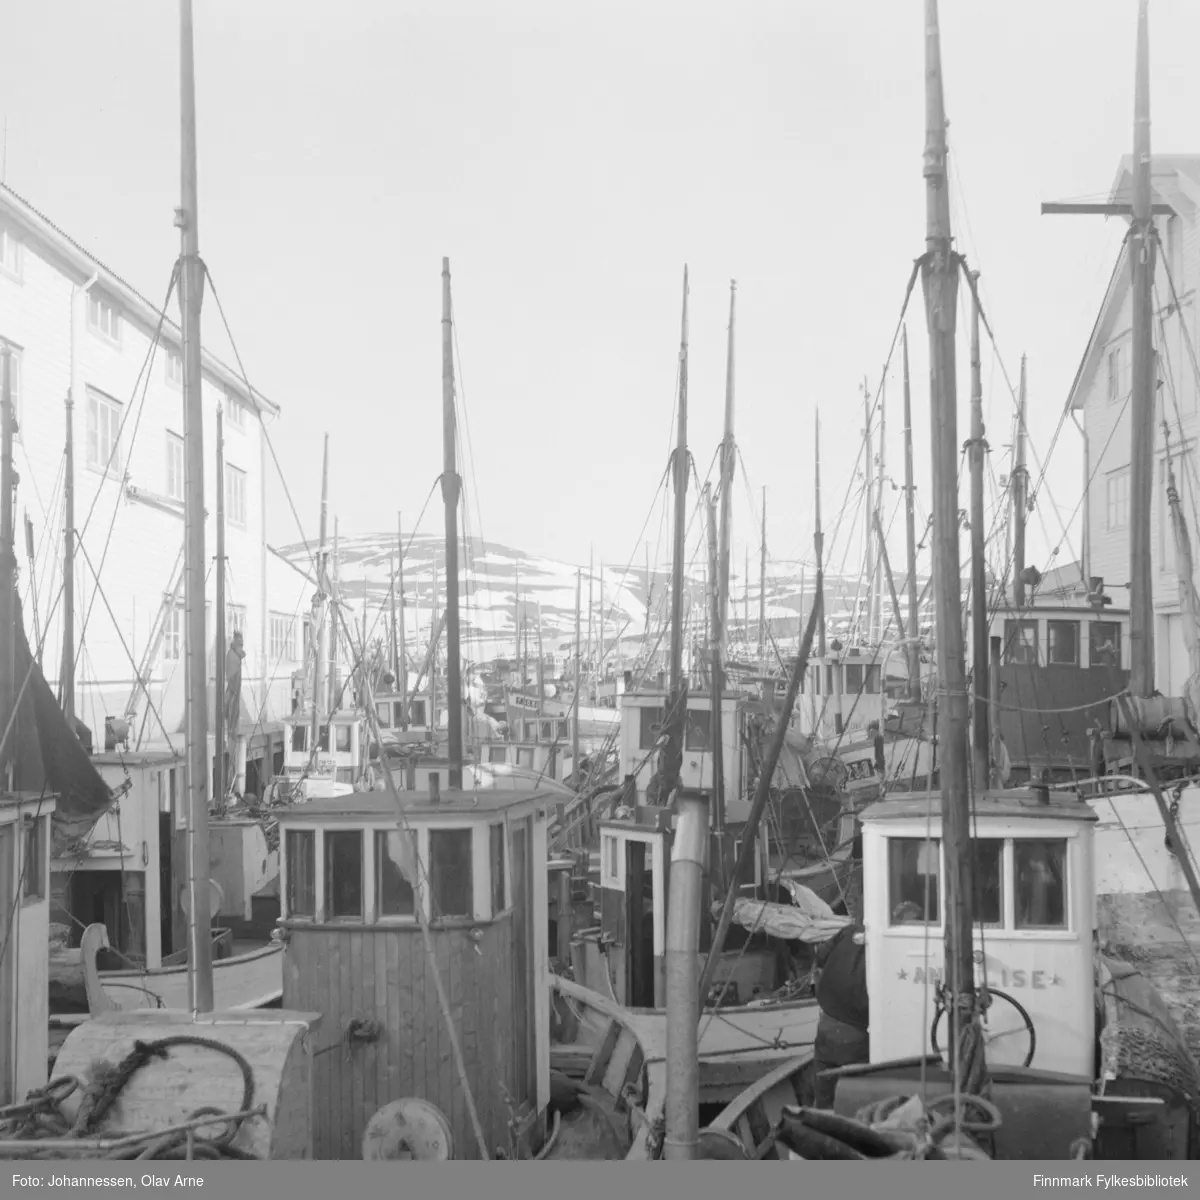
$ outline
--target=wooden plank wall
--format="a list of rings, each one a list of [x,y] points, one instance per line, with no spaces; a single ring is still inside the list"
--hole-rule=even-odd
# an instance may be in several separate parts
[[[439,1107],[452,1126],[454,1158],[480,1158],[420,929],[414,926],[291,926],[284,962],[284,1008],[321,1012],[324,1017],[314,1042],[314,1158],[359,1160],[366,1123],[384,1104],[406,1097],[419,1097]],[[530,1095],[518,1095],[514,1053],[519,1015],[513,1012],[512,966],[515,960],[510,912],[490,924],[477,924],[483,939],[477,944],[470,938],[470,927],[431,930],[436,959],[458,1035],[474,1099],[492,1158],[498,1147],[509,1152],[508,1110],[501,1084],[516,1105],[527,1100],[536,1107],[535,1080],[529,1081]],[[378,1020],[384,1029],[378,1042],[346,1046],[345,1031],[354,1017]]]

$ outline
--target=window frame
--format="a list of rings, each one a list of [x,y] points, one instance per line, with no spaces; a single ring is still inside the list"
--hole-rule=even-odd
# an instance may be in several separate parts
[[[1018,618],[1006,617],[1004,623],[1003,648],[1003,665],[1040,665],[1041,653],[1039,621],[1035,618]],[[1018,646],[1025,647],[1027,643],[1014,637],[1016,633],[1025,631],[1031,628],[1033,632],[1033,657],[1032,661],[1014,656],[1014,649]]]
[[[85,450],[85,460],[88,470],[100,476],[119,480],[124,477],[124,466],[121,443],[124,418],[124,407],[120,401],[89,384],[86,389],[87,405],[85,416],[86,445]],[[107,453],[103,453],[100,444],[100,412],[107,412],[110,441]]]
[[[183,437],[168,429],[165,433],[166,441],[166,473],[165,496],[181,503],[185,501],[185,453]],[[177,490],[172,487],[173,476],[177,478],[178,483]],[[177,465],[173,460],[176,456],[178,460]]]
[[[168,346],[164,358],[164,374],[167,385],[182,392],[183,378],[183,370],[182,353]]]
[[[285,829],[283,844],[283,886],[282,891],[284,911],[288,920],[300,920],[316,923],[318,919],[318,903],[320,896],[317,874],[318,860],[316,846],[317,830],[311,828]],[[294,889],[296,885],[292,866],[293,860],[292,839],[308,838],[308,857],[311,875],[308,885],[311,895],[311,912],[298,912],[293,906]]]
[[[411,896],[411,911],[407,913],[383,913],[382,888],[383,873],[380,868],[382,859],[381,849],[387,844],[381,840],[396,836],[409,839],[414,864],[419,863],[419,839],[417,830],[398,828],[382,829],[375,827],[373,831],[372,844],[372,919],[379,924],[415,924],[419,918],[418,906],[422,904],[421,889],[418,884],[408,883]]]
[[[231,392],[226,391],[224,408],[226,419],[226,424],[238,430],[245,430],[248,424],[247,415],[247,407],[241,397]]]
[[[0,221],[0,273],[17,282],[24,283],[24,254],[25,248],[24,239],[18,235],[8,221]]]
[[[477,855],[474,832],[471,827],[441,826],[426,829],[427,855],[426,862],[431,920],[435,922],[446,921],[452,922],[475,918],[476,902],[475,874]],[[443,906],[439,898],[440,873],[442,869],[434,853],[435,838],[450,837],[460,837],[465,834],[470,852],[469,869],[464,880],[455,881],[454,886],[460,887],[465,886],[464,908],[468,911],[447,911],[448,906]]]
[[[269,611],[269,623],[270,649],[272,661],[276,663],[294,663],[298,661],[296,657],[295,616],[275,611]],[[285,624],[287,632],[280,632]]]
[[[322,833],[321,858],[324,876],[321,889],[324,924],[362,924],[366,922],[368,913],[368,897],[367,862],[365,829],[361,826],[349,828],[323,828]],[[354,839],[358,845],[359,896],[358,911],[354,913],[346,912],[337,913],[333,911],[334,896],[330,874],[331,857],[338,838],[346,838],[349,845]]]
[[[101,339],[118,348],[122,345],[122,313],[120,307],[115,300],[108,297],[100,290],[94,286],[87,292],[87,323],[89,331]],[[104,313],[108,314],[107,329],[104,320]]]
[[[21,901],[22,905],[44,901],[46,897],[47,869],[48,863],[44,819],[41,815],[25,815],[21,822],[21,870],[22,874]],[[29,868],[33,863],[32,874]]]
[[[246,471],[226,462],[225,467],[225,518],[228,524],[241,529],[248,528],[248,475]]]
[[[10,360],[12,367],[10,378],[11,395],[15,424],[14,439],[20,442],[23,417],[23,376],[24,372],[23,361],[24,347],[7,338],[0,336],[0,349],[7,347],[10,352]],[[0,374],[3,370],[2,359],[0,356]],[[2,373],[0,375],[0,390],[3,385]]]
[[[184,606],[168,597],[164,597],[169,607],[163,621],[161,656],[164,663],[177,663],[182,661],[182,655],[184,632]]]
[[[1107,473],[1105,483],[1105,530],[1111,532],[1128,529],[1130,514],[1130,468],[1127,466]]]
[[[1121,668],[1123,647],[1122,645],[1123,631],[1121,622],[1117,620],[1090,620],[1088,624],[1088,641],[1089,667]],[[1115,662],[1102,662],[1097,660],[1096,630],[1103,626],[1111,631],[1115,631]],[[1102,649],[1100,655],[1105,653]]]
[[[1048,666],[1058,666],[1077,667],[1081,666],[1081,621],[1063,618],[1047,618],[1047,645],[1046,654]],[[1074,657],[1069,661],[1063,661],[1055,660],[1053,656],[1054,646],[1054,641],[1053,637],[1056,627],[1065,627],[1071,629],[1074,640]]]

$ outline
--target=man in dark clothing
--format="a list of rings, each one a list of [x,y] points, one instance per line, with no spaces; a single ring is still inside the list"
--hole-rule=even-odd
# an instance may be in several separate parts
[[[815,997],[821,1010],[814,1047],[815,1093],[814,1107],[832,1109],[836,1087],[836,1078],[821,1078],[821,1072],[833,1068],[869,1061],[869,1004],[866,980],[864,935],[861,925],[856,923],[845,927],[818,950],[815,962],[818,972]]]

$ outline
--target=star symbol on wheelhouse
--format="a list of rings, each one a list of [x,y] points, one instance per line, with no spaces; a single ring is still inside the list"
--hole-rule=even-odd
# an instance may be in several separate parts
[[[899,970],[897,977],[900,980],[906,980],[908,977],[908,972],[903,968]]]

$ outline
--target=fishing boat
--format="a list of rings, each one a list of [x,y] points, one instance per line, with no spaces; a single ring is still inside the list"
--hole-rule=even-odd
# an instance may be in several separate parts
[[[929,322],[932,392],[936,624],[939,686],[944,695],[939,796],[892,793],[863,812],[863,933],[870,1012],[870,1063],[835,1070],[834,1115],[802,1107],[804,1065],[797,1060],[751,1091],[720,1119],[724,1131],[736,1129],[745,1154],[758,1157],[771,1139],[808,1158],[1189,1158],[1195,1153],[1200,1075],[1161,999],[1136,971],[1097,952],[1095,813],[1075,789],[1001,789],[994,782],[987,704],[988,624],[982,603],[972,612],[974,698],[968,710],[958,551],[957,422],[954,369],[955,303],[962,263],[951,249],[937,3],[926,0],[926,26],[928,251],[921,261]],[[982,596],[982,413],[978,347],[980,309],[976,273],[964,272],[972,298],[971,562],[974,595]],[[1135,160],[1149,169],[1147,17],[1144,0],[1139,11]],[[1127,726],[1137,749],[1146,678],[1148,639],[1135,637]],[[1135,421],[1153,419],[1152,357],[1148,340],[1135,360]],[[1150,224],[1148,189],[1135,188],[1134,233],[1144,237]],[[1131,552],[1135,585],[1134,622],[1149,616],[1135,601],[1146,545],[1135,535]],[[1135,348],[1142,320],[1135,304]],[[1134,514],[1147,531],[1149,513]]]

